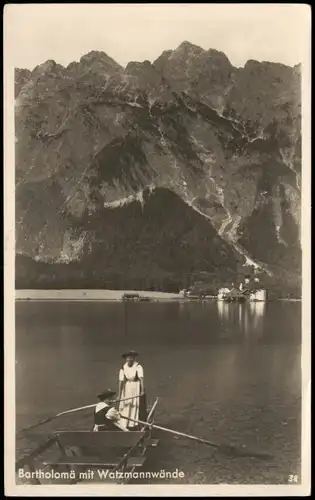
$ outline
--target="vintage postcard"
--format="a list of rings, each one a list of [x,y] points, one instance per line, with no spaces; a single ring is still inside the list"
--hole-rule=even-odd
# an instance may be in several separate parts
[[[45,4],[6,4],[4,11],[4,95],[5,387],[5,492],[10,496],[310,496],[310,208],[311,157],[310,153],[311,11],[307,4]]]

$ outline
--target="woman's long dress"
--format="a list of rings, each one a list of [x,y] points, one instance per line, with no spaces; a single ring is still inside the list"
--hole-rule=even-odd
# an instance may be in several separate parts
[[[124,383],[121,396],[121,399],[130,398],[134,399],[128,399],[120,403],[119,411],[121,415],[136,420],[146,420],[146,411],[145,396],[139,397],[133,397],[139,395],[141,391],[140,380],[144,375],[142,366],[136,362],[130,367],[126,362],[119,372],[119,381]],[[127,427],[135,427],[138,425],[134,422],[125,420]]]

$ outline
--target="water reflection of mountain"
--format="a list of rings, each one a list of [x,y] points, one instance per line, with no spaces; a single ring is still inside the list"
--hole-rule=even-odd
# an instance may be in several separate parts
[[[219,318],[224,325],[229,325],[235,329],[237,329],[237,333],[247,338],[253,338],[257,339],[261,338],[263,334],[264,320],[266,309],[266,302],[231,303],[222,301],[218,301],[217,304]]]

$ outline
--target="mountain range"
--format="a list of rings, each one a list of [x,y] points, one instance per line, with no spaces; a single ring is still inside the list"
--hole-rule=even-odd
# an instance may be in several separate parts
[[[301,188],[301,67],[250,60],[241,68],[234,67],[224,53],[212,49],[206,50],[184,41],[176,50],[165,51],[153,62],[131,62],[123,68],[104,52],[92,51],[64,68],[51,59],[31,70],[17,68],[15,72],[16,200],[16,286],[20,288],[109,288],[177,290],[200,278],[218,284],[240,273],[255,270],[280,288],[299,293],[301,268],[300,222]]]

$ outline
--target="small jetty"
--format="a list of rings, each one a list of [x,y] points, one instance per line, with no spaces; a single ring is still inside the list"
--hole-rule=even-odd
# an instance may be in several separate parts
[[[146,296],[141,296],[140,294],[136,293],[124,293],[122,296],[122,300],[125,301],[134,301],[149,302],[154,300],[153,298]]]

